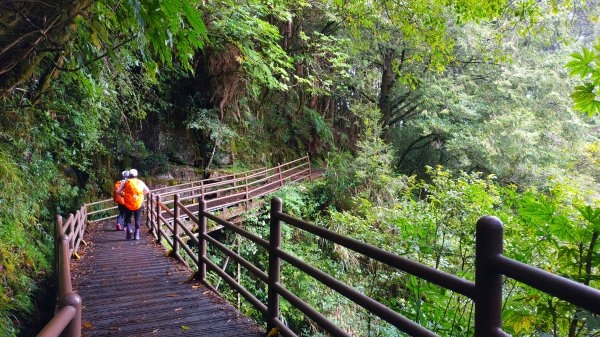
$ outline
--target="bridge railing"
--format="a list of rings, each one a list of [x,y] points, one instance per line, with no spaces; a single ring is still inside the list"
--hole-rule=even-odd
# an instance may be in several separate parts
[[[176,239],[170,240],[171,235],[176,236],[181,232],[179,227],[186,227],[182,222],[184,218],[189,218],[198,211],[198,205],[189,205],[198,196],[205,201],[208,210],[213,211],[220,209],[225,209],[235,206],[243,206],[246,211],[254,201],[280,188],[288,182],[294,182],[311,177],[312,169],[308,156],[307,156],[278,166],[249,174],[239,178],[203,185],[197,190],[186,189],[180,190],[176,193],[149,194],[147,200],[147,225],[157,240],[165,239],[174,252],[178,252],[179,243]]]
[[[84,243],[83,238],[87,223],[87,218],[86,207],[82,206],[75,214],[70,214],[63,224],[63,219],[59,214],[55,224],[55,247],[54,251],[55,263],[55,272],[57,288],[57,310],[54,316],[46,326],[39,332],[38,337],[56,337],[60,336],[69,337],[77,337],[81,336],[81,318],[82,302],[80,296],[73,292],[71,280],[70,263],[72,257],[77,257],[78,249],[81,243]]]
[[[308,156],[307,156],[270,168],[263,167],[242,172],[175,185],[151,190],[152,196],[160,195],[164,202],[173,201],[173,195],[179,194],[183,203],[201,195],[206,195],[205,199],[217,198],[224,193],[232,194],[228,191],[237,191],[238,195],[242,195],[245,191],[239,190],[243,185],[248,186],[248,190],[252,190],[254,185],[263,183],[262,179],[269,179],[273,180],[273,177],[280,173],[285,176],[298,180],[300,175],[308,173],[308,175],[312,174],[311,164]],[[117,217],[117,207],[112,198],[85,204],[90,222],[98,222],[115,218]],[[220,200],[214,200],[212,204],[217,204]]]
[[[281,296],[325,330],[335,336],[349,336],[351,335],[294,294],[280,283],[281,260],[310,276],[411,336],[438,336],[437,334],[421,326],[388,307],[281,249],[281,226],[285,224],[308,232],[390,266],[428,281],[470,298],[475,305],[475,337],[491,336],[504,337],[509,335],[502,331],[502,277],[506,276],[597,314],[600,314],[600,290],[593,288],[502,256],[503,238],[503,224],[496,217],[483,217],[477,223],[476,238],[475,282],[433,268],[296,218],[283,212],[281,200],[274,197],[271,202],[269,241],[209,212],[206,200],[199,200],[197,215],[176,199],[174,212],[158,202],[157,215],[163,210],[176,219],[173,226],[169,226],[171,239],[166,239],[176,255],[181,247],[198,267],[196,277],[209,287],[215,290],[207,280],[207,271],[213,271],[264,315],[268,331],[276,327],[284,336],[297,336],[280,319],[279,301]],[[264,271],[209,235],[206,228],[208,219],[268,250],[269,255],[268,270]],[[212,245],[267,285],[268,295],[265,304],[207,256],[207,245]],[[186,228],[178,219],[180,214],[184,214],[199,226],[197,234]],[[185,237],[197,248],[195,253],[186,242]],[[159,221],[168,223],[167,219],[159,215]]]

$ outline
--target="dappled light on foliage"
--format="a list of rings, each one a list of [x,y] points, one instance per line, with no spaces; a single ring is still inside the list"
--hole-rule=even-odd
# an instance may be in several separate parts
[[[437,268],[472,280],[474,224],[481,215],[497,215],[506,225],[505,249],[508,256],[598,288],[600,171],[600,48],[598,40],[600,9],[598,1],[417,0],[413,1],[229,0],[36,1],[14,0],[0,3],[0,324],[0,336],[23,334],[35,315],[34,297],[52,285],[52,240],[55,217],[78,209],[83,203],[108,197],[121,171],[136,167],[149,185],[173,185],[186,180],[274,165],[309,154],[320,180],[281,191],[288,213]],[[294,230],[284,229],[286,249],[441,335],[464,336],[474,333],[471,301],[369,260],[346,249]],[[504,330],[517,336],[597,336],[599,318],[512,281],[505,281]],[[397,336],[398,331],[306,276],[284,266],[282,282],[356,336]],[[304,336],[319,336],[325,333],[287,303],[281,304],[287,323]],[[226,243],[237,245],[247,259],[264,264],[266,257],[253,245],[233,236]],[[269,232],[264,214],[249,215],[245,226],[263,237]],[[266,289],[244,273],[245,286],[266,298]],[[257,319],[261,317],[242,301],[241,308]]]

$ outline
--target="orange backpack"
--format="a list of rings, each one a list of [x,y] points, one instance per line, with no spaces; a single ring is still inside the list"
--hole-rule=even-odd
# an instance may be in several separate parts
[[[124,182],[122,181],[118,181],[115,183],[114,190],[114,200],[117,204],[124,205],[125,203],[124,198],[118,195],[117,192],[122,184]]]
[[[140,180],[136,178],[126,180],[125,187],[123,190],[124,198],[124,204],[129,210],[134,211],[140,209],[144,201],[143,184]]]

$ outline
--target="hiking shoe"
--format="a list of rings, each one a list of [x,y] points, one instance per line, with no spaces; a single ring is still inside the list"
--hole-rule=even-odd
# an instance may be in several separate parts
[[[121,225],[117,223],[116,226],[116,231],[122,231],[123,229]]]
[[[140,238],[140,230],[138,229],[135,230],[135,234],[134,236],[135,240],[139,240]]]
[[[127,229],[126,236],[126,240],[130,240],[132,237],[132,232],[128,230]]]

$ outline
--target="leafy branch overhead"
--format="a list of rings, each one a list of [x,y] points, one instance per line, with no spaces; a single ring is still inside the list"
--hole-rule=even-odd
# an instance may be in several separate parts
[[[600,89],[600,40],[590,49],[583,47],[581,53],[574,53],[571,55],[573,60],[567,63],[567,67],[571,70],[571,75],[580,77],[583,81],[582,85],[577,86],[571,96],[574,102],[574,108],[582,112],[587,113],[590,117],[600,113],[600,98],[598,90]]]
[[[118,0],[98,1],[78,1],[34,2],[22,0],[3,3],[0,18],[3,26],[0,37],[0,95],[6,96],[18,86],[28,83],[32,76],[43,79],[32,89],[42,92],[52,78],[56,78],[59,71],[64,70],[94,69],[94,63],[105,57],[113,57],[116,49],[128,44],[133,51],[137,50],[139,55],[135,57],[155,70],[157,64],[172,65],[174,58],[188,71],[192,70],[192,61],[196,50],[203,48],[207,39],[207,30],[202,19],[200,9],[191,0],[137,0],[124,3]]]

